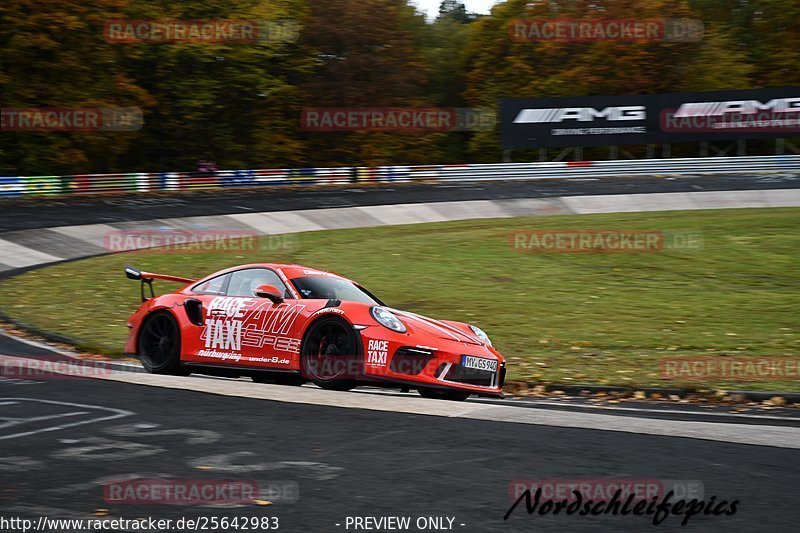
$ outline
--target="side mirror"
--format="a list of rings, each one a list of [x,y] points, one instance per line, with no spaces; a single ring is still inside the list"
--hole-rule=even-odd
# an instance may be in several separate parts
[[[282,294],[275,286],[271,285],[261,285],[254,291],[256,296],[263,298],[267,298],[271,300],[273,304],[278,305],[284,301]]]

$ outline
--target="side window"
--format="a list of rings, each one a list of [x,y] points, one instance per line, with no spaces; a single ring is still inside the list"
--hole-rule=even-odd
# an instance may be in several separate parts
[[[201,283],[193,287],[192,291],[199,294],[214,295],[224,295],[228,285],[229,280],[231,276],[230,274],[224,274]]]
[[[262,285],[273,285],[284,294],[284,298],[292,298],[292,296],[280,278],[274,271],[262,268],[241,270],[231,273],[231,277],[227,292],[227,296],[238,297],[255,297],[254,290]]]

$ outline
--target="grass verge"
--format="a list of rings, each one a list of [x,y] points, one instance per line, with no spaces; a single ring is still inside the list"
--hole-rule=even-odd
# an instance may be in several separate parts
[[[800,209],[746,209],[499,219],[318,232],[297,235],[291,247],[277,251],[211,252],[141,251],[89,259],[36,270],[0,283],[0,310],[21,321],[72,338],[109,355],[119,355],[126,335],[126,319],[139,303],[138,284],[125,280],[121,267],[128,262],[146,270],[197,278],[227,266],[261,261],[294,262],[334,271],[359,281],[392,306],[432,316],[474,323],[487,331],[500,351],[509,358],[509,379],[541,383],[588,383],[637,387],[654,386],[800,391],[800,379],[732,380],[665,380],[659,365],[664,358],[683,356],[767,357],[800,356]],[[520,253],[510,246],[509,232],[524,230],[579,230],[661,231],[668,235],[684,232],[702,240],[701,247],[664,249],[655,253]],[[175,285],[161,282],[157,289],[172,290]]]

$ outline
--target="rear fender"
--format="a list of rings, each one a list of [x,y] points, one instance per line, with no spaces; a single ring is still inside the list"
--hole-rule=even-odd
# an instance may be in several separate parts
[[[178,324],[181,331],[190,323],[187,315],[181,308],[184,304],[184,297],[179,295],[172,294],[168,294],[145,301],[134,314],[131,315],[128,322],[129,334],[125,346],[125,353],[129,355],[134,355],[138,354],[138,340],[140,331],[142,326],[149,316],[158,311],[166,311],[170,313]]]

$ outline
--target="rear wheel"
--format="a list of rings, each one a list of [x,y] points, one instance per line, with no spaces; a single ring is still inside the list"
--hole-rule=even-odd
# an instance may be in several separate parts
[[[356,378],[359,367],[359,359],[358,340],[352,327],[343,320],[333,317],[325,317],[314,323],[308,331],[304,339],[301,350],[301,362],[303,376],[310,381],[322,388],[332,390],[350,390],[357,385]]]
[[[163,311],[155,313],[147,318],[139,335],[138,348],[139,357],[145,369],[150,373],[176,375],[181,374],[180,359],[180,351],[181,345],[180,330],[177,322],[170,313]]]
[[[423,398],[455,401],[464,401],[472,394],[467,392],[446,390],[432,389],[421,388],[417,391]]]

